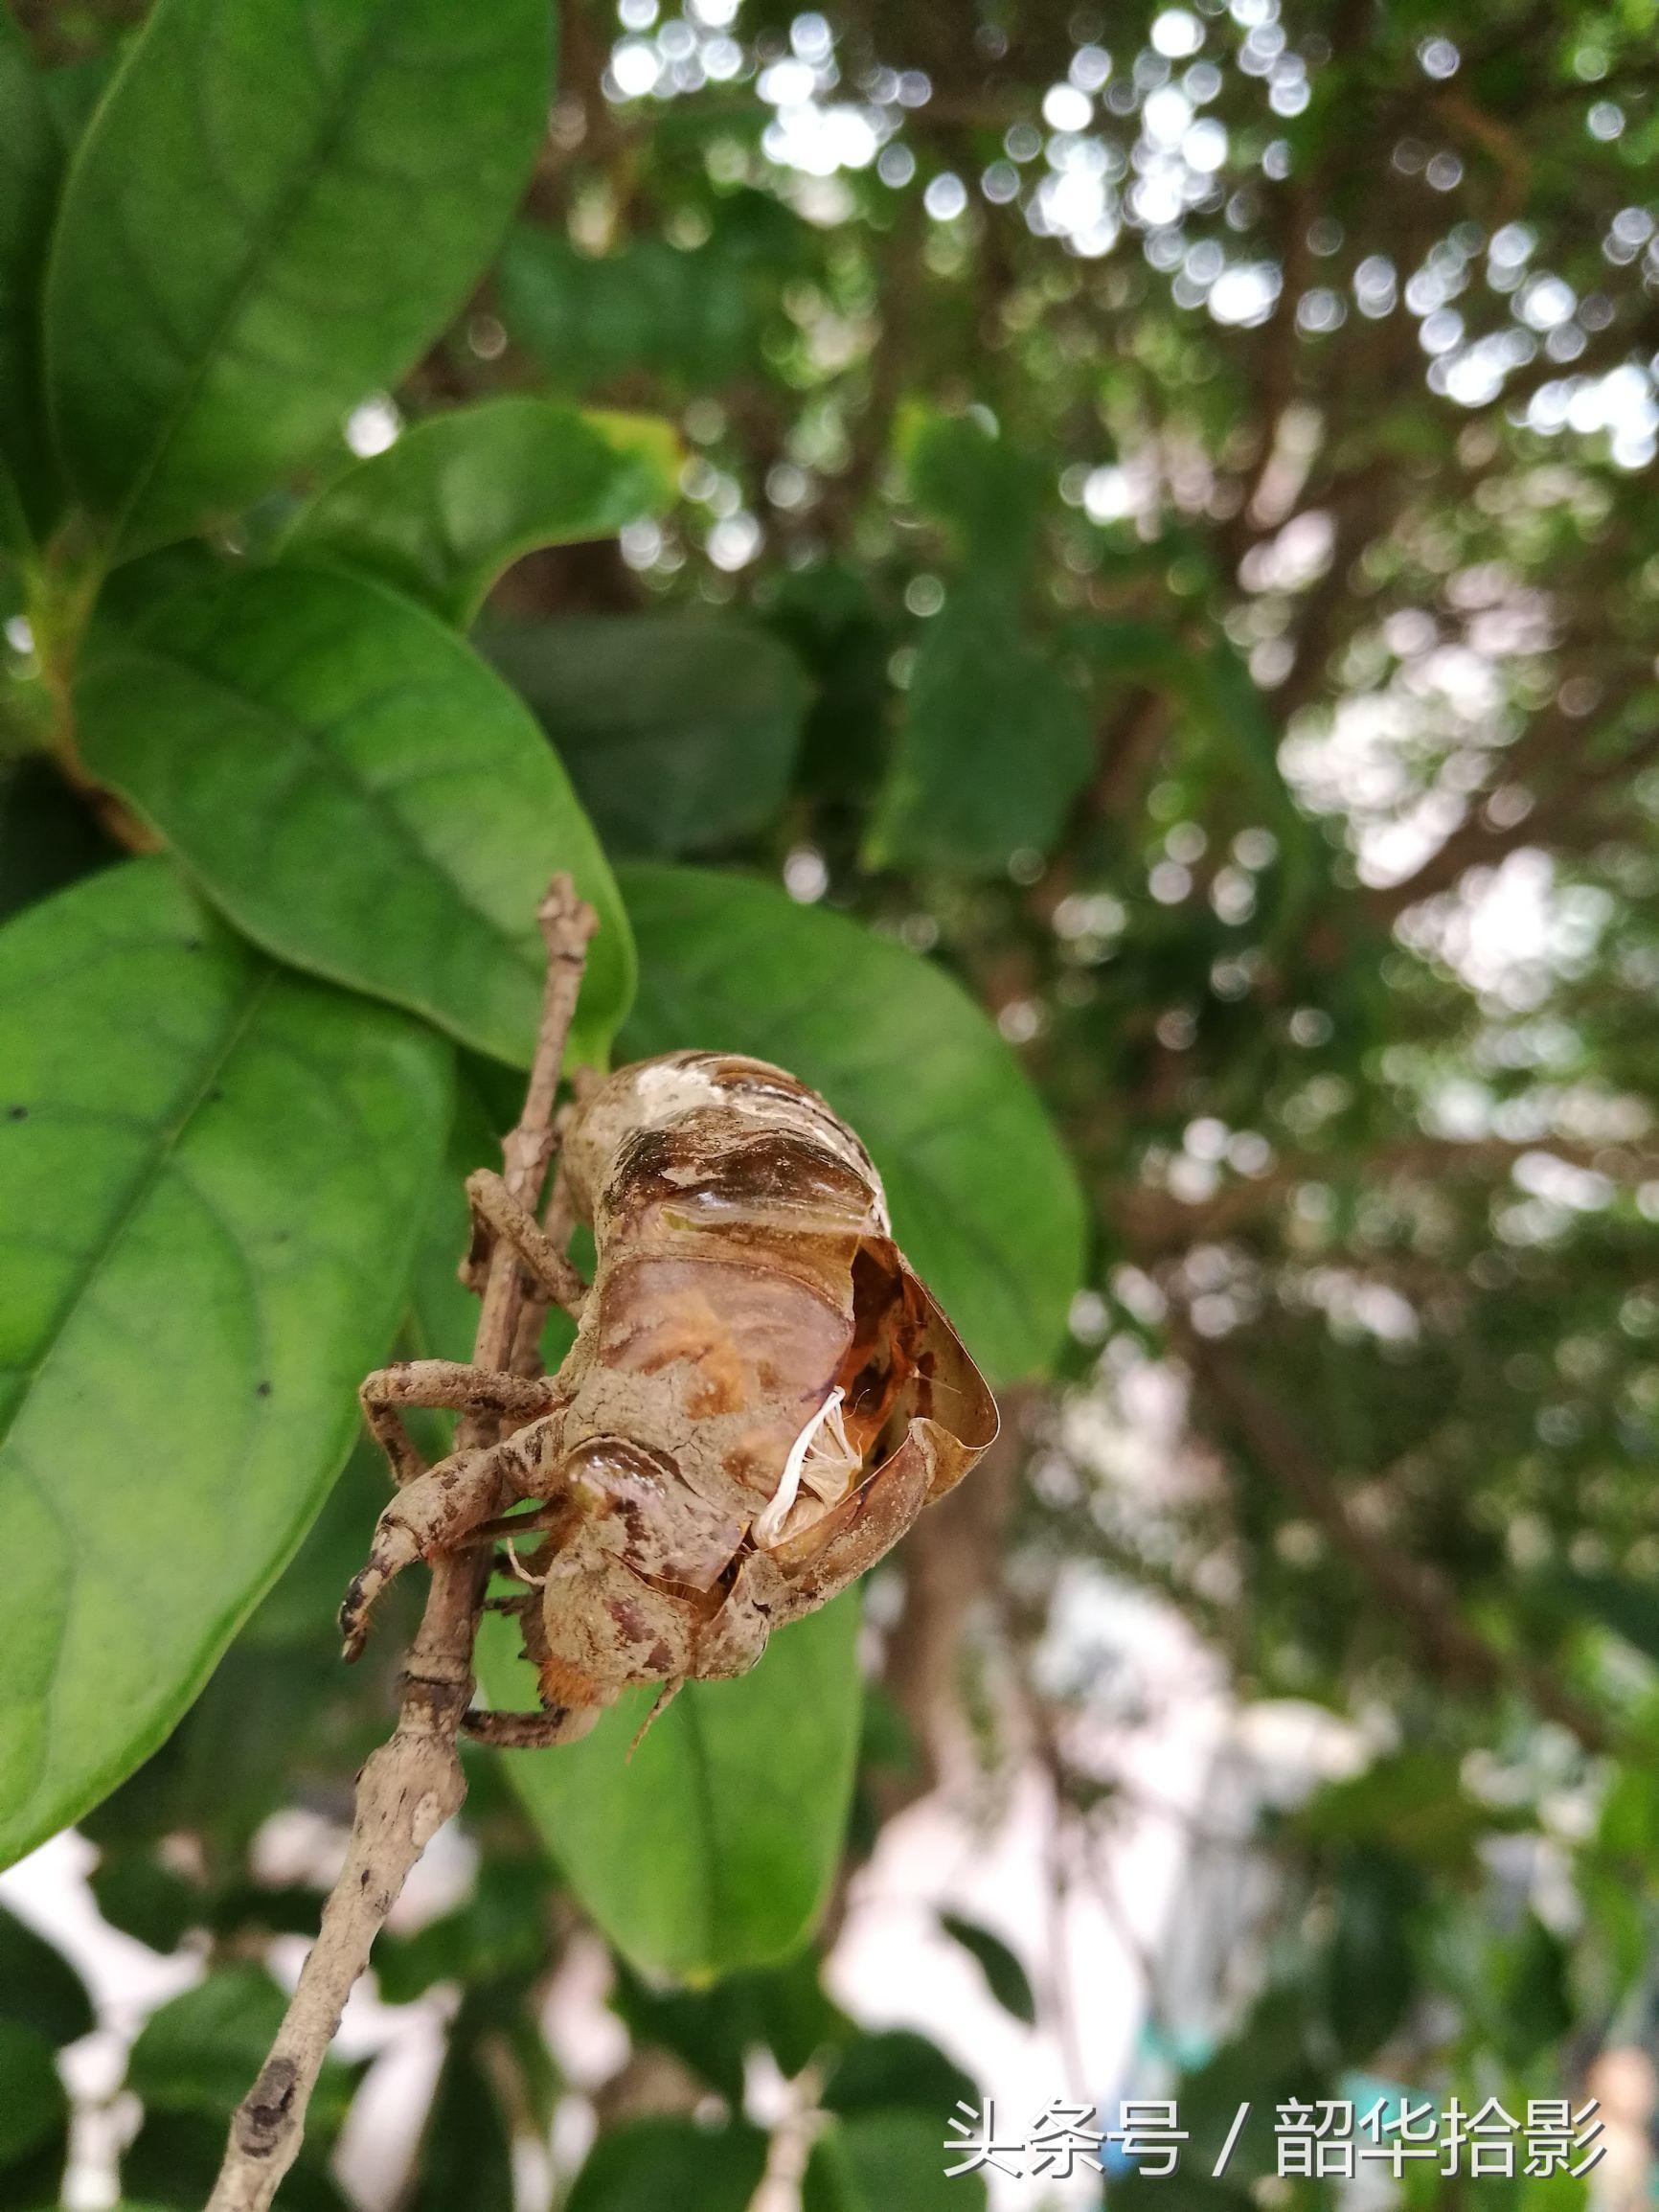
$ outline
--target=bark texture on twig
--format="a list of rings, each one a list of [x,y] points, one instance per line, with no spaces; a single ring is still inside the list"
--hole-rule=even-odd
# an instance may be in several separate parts
[[[429,1839],[459,1809],[466,1791],[455,1740],[473,1690],[473,1647],[489,1567],[488,1550],[442,1556],[434,1564],[424,1614],[399,1679],[399,1713],[393,1736],[367,1762],[359,1774],[349,1851],[273,2048],[233,2119],[226,2155],[206,2212],[265,2212],[300,2149],[308,2101],[351,1991],[366,1967],[374,1941]],[[548,972],[539,1035],[521,1118],[504,1144],[504,1181],[512,1197],[531,1209],[537,1204],[554,1146],[554,1111],[564,1050],[596,917],[563,876],[555,878],[537,915],[548,950]],[[483,1370],[503,1370],[512,1356],[526,1293],[520,1262],[505,1239],[497,1239],[484,1280],[473,1360]],[[466,1448],[494,1442],[497,1420],[474,1413],[462,1425],[458,1443]]]

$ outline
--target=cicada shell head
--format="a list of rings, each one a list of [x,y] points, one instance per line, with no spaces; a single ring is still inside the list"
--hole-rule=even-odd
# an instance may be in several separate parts
[[[562,1152],[563,1168],[581,1216],[598,1225],[605,1199],[622,1198],[621,1177],[629,1149],[643,1137],[697,1117],[718,1117],[709,1133],[716,1143],[739,1144],[746,1136],[791,1137],[842,1166],[860,1188],[853,1202],[860,1219],[867,1210],[882,1230],[888,1227],[886,1200],[878,1174],[862,1142],[819,1095],[784,1069],[745,1056],[684,1050],[629,1065],[616,1072],[581,1104],[566,1129]],[[797,1212],[805,1195],[783,1179],[759,1197],[761,1203]]]

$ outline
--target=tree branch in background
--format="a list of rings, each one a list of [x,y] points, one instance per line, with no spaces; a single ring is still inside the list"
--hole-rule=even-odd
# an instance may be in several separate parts
[[[1048,1394],[1035,1385],[1000,1393],[1001,1432],[973,1473],[915,1524],[896,1558],[903,1575],[903,1604],[886,1644],[883,1683],[904,1719],[917,1751],[917,1765],[882,1803],[887,1816],[940,1786],[963,1766],[967,1756],[961,1687],[963,1643],[971,1614],[998,1573],[1034,1421]]]
[[[916,209],[906,202],[896,215],[894,235],[885,259],[879,301],[880,330],[869,360],[867,395],[853,423],[852,452],[846,467],[827,484],[821,518],[830,533],[850,531],[877,484],[889,457],[895,422],[910,374],[921,291],[926,276],[922,250],[926,232]]]
[[[1646,1181],[1659,1174],[1659,1154],[1630,1147],[1595,1144],[1547,1134],[1532,1139],[1485,1138],[1461,1141],[1423,1136],[1378,1144],[1361,1155],[1304,1153],[1279,1160],[1263,1174],[1229,1183],[1210,1197],[1189,1203],[1165,1191],[1145,1189],[1118,1192],[1108,1201],[1114,1222],[1136,1259],[1151,1262],[1234,1234],[1282,1207],[1297,1188],[1307,1183],[1362,1179],[1374,1186],[1394,1177],[1506,1176],[1520,1158],[1536,1153],[1631,1181]]]
[[[1217,535],[1217,557],[1224,572],[1231,575],[1263,520],[1255,510],[1278,452],[1284,417],[1296,393],[1300,351],[1296,309],[1311,265],[1307,233],[1313,203],[1307,186],[1294,182],[1277,201],[1277,239],[1282,280],[1277,308],[1262,331],[1257,366],[1254,414],[1259,433],[1259,445],[1238,489],[1239,505]]]
[[[1542,843],[1553,849],[1574,850],[1602,834],[1594,808],[1609,787],[1628,787],[1635,774],[1659,751],[1659,732],[1649,733],[1605,760],[1585,763],[1586,723],[1563,711],[1557,700],[1540,714],[1507,753],[1496,756],[1500,783],[1528,788],[1536,803],[1519,821],[1493,822],[1479,802],[1490,793],[1478,794],[1470,814],[1407,878],[1369,892],[1366,902],[1375,919],[1389,924],[1410,906],[1455,886],[1471,867],[1494,864],[1521,846]],[[1651,681],[1650,671],[1626,675],[1601,703],[1602,719],[1615,718]]]
[[[1479,1633],[1462,1614],[1454,1592],[1433,1571],[1370,1531],[1352,1516],[1312,1447],[1299,1429],[1225,1352],[1173,1316],[1171,1333],[1197,1391],[1242,1439],[1253,1456],[1325,1533],[1391,1613],[1409,1628],[1433,1671],[1454,1685],[1480,1694],[1519,1693],[1593,1754],[1606,1753],[1612,1745],[1605,1722],[1545,1671],[1523,1656],[1503,1652]]]
[[[366,1968],[371,1948],[427,1842],[459,1811],[466,1790],[455,1739],[473,1691],[473,1649],[490,1562],[489,1547],[446,1554],[434,1563],[424,1614],[399,1679],[400,1709],[393,1736],[366,1763],[358,1778],[352,1829],[344,1865],[323,1910],[321,1926],[268,2058],[233,2119],[226,2154],[207,2212],[265,2212],[301,2147],[308,2102],[351,1991]],[[562,875],[555,878],[538,914],[549,959],[539,1034],[520,1122],[504,1143],[504,1179],[512,1197],[534,1210],[554,1147],[553,1117],[565,1046],[596,917]],[[484,1282],[473,1363],[493,1371],[509,1365],[527,1292],[522,1266],[505,1239],[496,1240]],[[457,1446],[474,1449],[495,1441],[499,1424],[477,1414],[462,1423]]]

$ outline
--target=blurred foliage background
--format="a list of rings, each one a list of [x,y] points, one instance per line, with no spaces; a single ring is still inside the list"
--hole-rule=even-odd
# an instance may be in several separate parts
[[[423,979],[448,911],[421,912],[406,971],[382,944],[289,920],[313,879],[261,875],[257,801],[173,764],[207,716],[182,678],[257,623],[252,590],[304,655],[339,617],[260,563],[285,542],[470,627],[537,719],[581,806],[534,762],[500,771],[516,821],[541,808],[622,901],[641,948],[641,992],[619,1049],[736,1042],[823,1083],[871,1139],[894,1184],[901,1231],[1004,1388],[1005,1436],[969,1483],[924,1518],[870,1591],[862,1636],[829,1620],[789,1631],[749,1685],[765,1717],[730,1734],[720,1784],[745,1836],[789,1799],[768,1762],[825,1685],[865,1678],[804,1868],[749,1867],[697,1940],[677,1906],[642,1927],[640,1894],[688,1895],[738,1844],[687,1842],[668,1746],[628,1793],[482,1757],[442,1911],[389,1937],[377,1995],[442,2046],[431,2094],[377,2090],[365,2044],[330,2066],[284,2203],[809,2211],[982,2202],[983,2179],[944,2181],[939,2149],[956,2098],[1000,2087],[974,2035],[845,1963],[881,1868],[939,1851],[938,1936],[1053,2068],[1053,2093],[1177,2095],[1203,2176],[1238,2104],[1352,2094],[1355,2080],[1504,2102],[1586,2092],[1600,2057],[1655,2047],[1659,1529],[1659,358],[1654,8],[1528,0],[567,0],[550,109],[528,73],[528,189],[451,254],[454,296],[379,351],[357,343],[352,267],[310,285],[325,435],[290,434],[258,376],[231,397],[269,457],[221,466],[222,422],[177,441],[133,490],[130,420],[101,411],[99,300],[126,311],[93,225],[83,292],[49,366],[83,520],[11,447],[14,542],[0,902],[26,924],[157,837],[265,953],[409,1008],[468,1050],[455,1168],[482,1158],[518,1020],[510,984],[459,969],[450,1001]],[[181,1648],[172,1710],[70,1807],[109,1927],[201,1973],[98,2072],[76,1973],[19,1920],[0,1920],[0,2204],[51,2202],[110,2155],[125,2198],[199,2202],[314,1918],[356,1764],[385,1728],[398,1632],[345,1676],[331,1607],[381,1501],[357,1451],[337,1482],[354,1372],[385,1348],[394,1315],[355,1310],[320,1413],[316,1478],[238,1569],[239,1620],[326,1494],[303,1547],[225,1652]],[[41,284],[38,218],[141,11],[21,0],[7,53],[7,307]],[[410,251],[429,262],[465,224],[437,184],[478,158],[514,97],[501,82],[406,110]],[[263,142],[216,136],[214,5],[163,0],[234,205]],[[1226,2182],[1170,2183],[1171,2202],[1321,2206],[1329,2184],[1274,2179],[1270,2133],[1247,2133]],[[1412,2175],[1399,2201],[1565,2207],[1581,2183]],[[413,1338],[437,1345],[458,1244],[453,1175],[416,1267]],[[964,1912],[963,1855],[1038,1835],[1031,1894]],[[482,828],[492,881],[534,881],[542,844]],[[142,162],[105,177],[136,231],[169,204]],[[432,1185],[443,1122],[409,1106],[408,1174]],[[167,250],[188,267],[216,202],[186,200]],[[483,727],[463,672],[434,673],[461,733]],[[1094,2201],[1103,2185],[1026,2181],[1008,2201]],[[396,673],[439,654],[438,631],[383,641]],[[420,425],[494,401],[454,453]],[[1115,2044],[1078,2027],[1115,1976]],[[549,490],[538,485],[546,409],[565,410]],[[146,1668],[142,1575],[121,1664]],[[1642,2175],[1641,2096],[1616,2116]],[[1000,1032],[999,1047],[935,972],[947,971]]]

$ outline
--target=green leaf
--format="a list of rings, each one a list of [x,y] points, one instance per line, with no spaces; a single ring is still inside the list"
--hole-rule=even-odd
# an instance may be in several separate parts
[[[1332,2033],[1344,2059],[1356,2064],[1371,2057],[1396,2030],[1418,1988],[1419,1974],[1412,1940],[1414,1920],[1423,1903],[1423,1880],[1412,1862],[1392,1852],[1363,1847],[1347,1852],[1338,1867],[1332,1928],[1323,1967],[1327,2012]]]
[[[994,1384],[1042,1369],[1059,1343],[1083,1264],[1084,1208],[1071,1167],[1013,1056],[984,1015],[942,970],[833,913],[795,903],[778,887],[743,877],[635,865],[623,875],[642,950],[642,994],[622,1038],[629,1058],[687,1046],[750,1052],[784,1066],[822,1091],[867,1143],[886,1182],[899,1242]]]
[[[439,2075],[420,2146],[413,2187],[402,2199],[408,2212],[504,2212],[514,2201],[511,2122],[502,2108],[499,2087],[463,2019],[453,2032]]]
[[[0,7],[0,474],[10,474],[24,513],[39,526],[50,518],[52,471],[46,436],[39,341],[39,292],[62,162],[62,147],[51,115],[43,81],[34,67],[27,45],[10,13]]]
[[[945,2169],[952,2161],[944,2147],[948,2106],[936,2114],[906,2110],[873,2111],[836,2122],[814,2143],[803,2187],[802,2212],[983,2212],[988,2201],[986,2178],[977,2173],[947,2177]]]
[[[284,543],[284,553],[343,561],[391,583],[460,627],[469,625],[495,579],[514,560],[534,548],[605,538],[638,516],[659,511],[674,496],[681,457],[672,426],[655,418],[586,412],[537,398],[511,395],[418,421],[387,450],[350,468],[302,513]]]
[[[1209,2193],[1200,2193],[1203,2178],[1212,2174],[1240,2103],[1250,2102],[1258,2118],[1290,2098],[1306,2101],[1334,2095],[1333,2051],[1310,2002],[1313,1993],[1295,1979],[1264,1988],[1231,2039],[1179,2077],[1170,2093],[1178,2098],[1182,2125],[1191,2131],[1191,2145],[1182,2147],[1181,2168],[1192,2172],[1195,2202],[1210,2204]],[[1239,2212],[1251,2203],[1247,2181],[1271,2171],[1272,2132],[1246,2127],[1238,2140],[1230,2170],[1238,2186]],[[1164,2196],[1157,2177],[1138,2174],[1121,2188],[1125,2201],[1155,2206]],[[1236,2200],[1217,2186],[1216,2210]]]
[[[375,1948],[375,1968],[381,1995],[390,2004],[409,2004],[439,1981],[451,1980],[470,1989],[497,1980],[528,1983],[547,1962],[548,1947],[545,1907],[552,1881],[543,1859],[496,1856],[482,1862],[474,1894],[465,1904],[425,1924],[410,1935],[386,1934]]]
[[[40,2149],[65,2129],[69,2102],[56,2068],[53,2047],[43,2035],[10,2018],[0,2018],[0,2167],[10,2166]]]
[[[153,2110],[221,2114],[234,2109],[263,2063],[287,2006],[283,1990],[262,1967],[249,1964],[221,1969],[160,2007],[145,2023],[130,2053],[126,2085]],[[338,2060],[326,2060],[308,2115],[308,2125],[324,2135],[340,2124],[354,2086],[351,2072]]]
[[[692,1990],[653,1988],[620,1961],[610,2002],[635,2043],[653,2043],[676,2055],[738,2109],[742,2106],[747,2054],[758,2045],[770,2049],[784,2076],[794,2078],[816,2055],[849,2041],[856,2031],[822,1989],[816,1955],[807,1948],[778,1968],[728,1976],[713,1987]]]
[[[341,1589],[360,1564],[387,1494],[387,1465],[381,1452],[366,1433],[360,1432],[345,1466],[297,1553],[244,1626],[238,1638],[239,1654],[256,1662],[261,1653],[315,1656],[319,1619],[330,1618]],[[445,1200],[448,1175],[446,1164],[441,1171],[427,1209],[429,1214]]]
[[[625,1694],[584,1740],[542,1754],[511,1753],[506,1770],[585,1909],[625,1957],[646,1974],[696,1981],[783,1958],[800,1943],[824,1904],[837,1859],[851,1793],[858,1729],[858,1599],[851,1593],[777,1633],[758,1668],[734,1682],[690,1683],[655,1721],[629,1760],[629,1746],[653,1700],[650,1688]],[[517,1653],[516,1630],[500,1616],[489,1616],[481,1642],[480,1676],[492,1705],[534,1707],[534,1676]]]
[[[911,495],[919,506],[947,525],[961,556],[980,567],[999,569],[1013,580],[1031,565],[1041,507],[1053,485],[1053,465],[1017,449],[978,416],[924,413],[901,424],[898,442]]]
[[[751,1977],[736,1975],[706,1989],[656,1988],[632,1972],[625,1960],[617,1960],[609,2003],[627,2029],[632,2045],[652,2045],[672,2054],[703,2079],[736,2109],[742,2108],[746,2058],[755,2038],[748,2008],[734,2004],[729,1994]]]
[[[579,793],[610,850],[644,856],[671,855],[732,841],[764,827],[784,801],[797,756],[810,693],[801,668],[785,645],[741,621],[665,613],[529,625],[488,632],[478,642],[492,662],[526,698],[558,749]]]
[[[31,910],[0,932],[0,1548],[9,1564],[9,1650],[0,1710],[0,1863],[14,1858],[94,1803],[157,1745],[201,1685],[234,1631],[296,1546],[345,1456],[356,1425],[354,1384],[385,1349],[398,1314],[451,1105],[450,1056],[432,1034],[394,1014],[282,974],[224,932],[162,861],[112,869]]]
[[[683,250],[664,239],[648,238],[621,244],[601,258],[584,254],[554,232],[522,224],[511,232],[500,256],[496,289],[507,329],[535,354],[559,389],[584,393],[635,370],[648,369],[670,379],[677,389],[719,384],[756,362],[767,326],[781,322],[780,299],[797,233],[805,228],[772,202],[769,211],[754,206],[767,195],[745,194],[745,209],[779,236],[750,240],[731,235],[729,222],[701,247]]]
[[[1578,2020],[1571,1981],[1572,1957],[1564,1941],[1529,1908],[1514,1934],[1495,1949],[1490,1983],[1493,2003],[1488,2028],[1497,2047],[1518,2070],[1540,2059],[1547,2049],[1569,2036]]]
[[[633,955],[625,916],[591,827],[530,715],[463,640],[422,609],[369,580],[284,563],[166,595],[128,625],[101,619],[92,636],[76,700],[83,760],[171,844],[216,903],[256,943],[292,964],[411,1008],[486,1052],[525,1066],[533,1052],[546,962],[534,913],[552,871],[566,867],[601,915],[572,1048],[578,1058],[601,1056],[632,991]]]
[[[13,2021],[45,2037],[55,2046],[70,2043],[90,2033],[96,2023],[93,2006],[76,1969],[56,1948],[0,1905],[0,2019]]]
[[[1295,1815],[1296,1828],[1315,1841],[1328,1844],[1356,1843],[1386,1847],[1455,1878],[1472,1869],[1478,1845],[1490,1832],[1518,1825],[1514,1811],[1475,1799],[1464,1788],[1458,1756],[1430,1747],[1413,1746],[1383,1758],[1359,1774],[1331,1785],[1317,1792]]]
[[[115,71],[119,57],[114,50],[86,54],[75,60],[57,64],[44,71],[42,86],[51,118],[66,156],[73,153]]]
[[[1602,1803],[1597,1837],[1604,1852],[1635,1868],[1650,1861],[1659,1861],[1659,1779],[1644,1759],[1615,1767]]]
[[[451,0],[160,0],[96,115],[70,171],[46,285],[48,379],[63,458],[87,506],[113,518],[127,548],[167,540],[259,496],[334,440],[351,407],[410,368],[464,298],[505,229],[546,127],[550,15],[543,0],[492,0],[489,8],[457,8]]]
[[[42,754],[27,754],[0,766],[0,921],[119,856],[119,852],[80,797],[71,790],[55,764]]]
[[[1659,1590],[1649,1582],[1608,1572],[1597,1573],[1561,1569],[1545,1578],[1550,1592],[1574,1613],[1596,1621],[1652,1660],[1659,1660]]]
[[[1017,852],[1046,852],[1064,829],[1068,810],[1094,767],[1094,743],[1085,698],[1055,665],[1054,652],[1028,634],[1014,606],[999,593],[961,587],[923,629],[917,650],[906,715],[864,855],[869,866],[933,865],[977,873],[999,873]]]
[[[1029,2024],[1034,2024],[1036,2016],[1035,1999],[1024,1966],[1004,1940],[983,1926],[951,1912],[940,1913],[941,1927],[978,1962],[992,1995],[1010,2014]]]
[[[760,2131],[741,2122],[712,2130],[682,2118],[653,2116],[625,2123],[602,2135],[595,2144],[565,2199],[562,2212],[744,2212],[761,2181],[765,2163],[766,2138]]]
[[[226,2107],[212,2109],[148,2111],[138,2133],[121,2158],[121,2181],[148,2201],[170,2212],[198,2212],[212,2192],[222,2162],[226,2129]],[[282,2212],[356,2212],[328,2174],[321,2132],[302,2145],[298,2159],[282,2182]]]
[[[1024,612],[1052,466],[1017,449],[981,416],[919,414],[900,423],[899,442],[913,498],[944,524],[963,569],[941,613],[924,624],[917,641],[907,709],[864,852],[867,866],[936,866],[973,873],[999,874],[1016,854],[1046,852],[1063,831],[1071,804],[1093,771],[1095,747],[1084,692],[1057,662],[1057,646],[1033,632]]]
[[[973,2103],[978,2093],[972,2078],[927,2038],[912,2030],[893,2029],[860,2036],[843,2051],[822,2095],[824,2109],[848,2116],[903,2109],[940,2115],[941,2124],[958,2101]]]
[[[1180,2192],[1182,2212],[1256,2212],[1260,2201],[1247,2185],[1219,2180],[1198,2170],[1200,2162],[1183,2146]],[[1161,2212],[1170,2201],[1163,2177],[1147,2175],[1137,2170],[1114,2178],[1111,2184],[1111,2212]],[[1309,2212],[1329,2212],[1328,2197],[1305,2195],[1302,2201]],[[1211,2156],[1218,2155],[1225,2137],[1216,2135]],[[1238,2153],[1229,2164],[1236,2169],[1244,2162]],[[1320,2183],[1308,2183],[1308,2189],[1319,2189]]]
[[[767,607],[767,621],[798,655],[816,693],[804,731],[799,782],[813,796],[865,812],[885,768],[895,694],[887,669],[894,642],[869,577],[843,559],[831,557],[774,577]]]
[[[206,1916],[201,1888],[175,1868],[140,1849],[106,1852],[88,1882],[102,1917],[108,1924],[162,1953],[174,1952],[190,1929],[200,1925]]]

